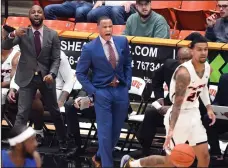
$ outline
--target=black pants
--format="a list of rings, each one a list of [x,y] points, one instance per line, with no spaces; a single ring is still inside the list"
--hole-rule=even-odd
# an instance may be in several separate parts
[[[211,124],[211,119],[209,119],[208,115],[205,115],[204,118],[203,123],[207,131],[208,141],[208,142],[210,146],[210,154],[213,155],[221,155],[221,150],[219,144],[219,135],[224,133],[228,132],[228,121],[226,120],[217,119],[214,125],[213,126],[209,126],[210,122]]]
[[[37,89],[39,89],[45,104],[47,106],[53,120],[56,130],[58,136],[61,141],[65,140],[66,136],[65,128],[64,125],[62,117],[57,103],[56,92],[56,87],[55,82],[52,84],[46,84],[43,80],[41,75],[38,75],[33,77],[32,81],[26,87],[22,87],[19,89],[18,108],[18,112],[16,117],[15,126],[20,125],[26,125],[27,123],[29,114],[31,111],[33,99],[36,93]]]
[[[80,117],[95,119],[95,113],[94,108],[93,106],[87,109],[82,110],[75,108],[73,104],[73,100],[68,100],[65,104],[66,119],[67,125],[68,131],[67,129],[68,134],[73,136],[75,137],[75,141],[77,146],[81,146],[81,138],[80,134],[79,119],[79,114],[78,114],[80,111]]]
[[[138,130],[136,134],[136,136],[142,146],[143,152],[146,156],[148,154],[151,144],[154,138],[156,133],[157,133],[157,127],[164,127],[163,122],[164,116],[161,115],[158,111],[158,110],[153,107],[147,107],[146,111],[145,112],[144,120],[143,121],[140,125]]]

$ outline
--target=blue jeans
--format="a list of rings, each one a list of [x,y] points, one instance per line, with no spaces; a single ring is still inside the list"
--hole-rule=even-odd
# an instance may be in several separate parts
[[[71,1],[67,1],[61,4],[54,4],[46,6],[44,9],[45,18],[49,20],[56,20],[58,16],[59,17],[74,17],[76,22],[86,22],[88,12],[92,9],[93,5],[92,3],[86,2],[79,2],[75,1],[69,2]]]
[[[125,21],[130,14],[132,12],[127,13],[125,12],[125,8],[122,6],[103,6],[99,7],[90,11],[87,16],[87,21],[90,22],[97,22],[97,21],[100,17],[105,16],[109,17],[112,21],[114,25],[124,25],[125,23]]]

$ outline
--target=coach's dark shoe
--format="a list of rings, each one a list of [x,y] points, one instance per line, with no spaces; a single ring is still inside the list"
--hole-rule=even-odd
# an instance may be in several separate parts
[[[67,141],[59,141],[59,148],[60,152],[66,152],[68,148],[68,146],[66,142]]]
[[[99,160],[97,158],[95,154],[92,158],[92,163],[95,168],[101,168],[102,166],[101,161],[97,161]]]
[[[36,134],[36,138],[38,145],[38,146],[42,146],[44,141],[44,139],[40,134]]]

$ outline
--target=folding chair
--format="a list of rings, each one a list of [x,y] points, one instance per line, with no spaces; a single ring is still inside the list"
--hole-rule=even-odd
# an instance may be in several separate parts
[[[228,117],[223,113],[228,113],[228,107],[226,106],[220,106],[212,105],[212,107],[217,119],[227,120],[228,123]],[[227,155],[228,157],[228,143],[225,150],[225,151],[223,155],[223,157],[224,159]]]
[[[198,32],[199,33],[203,36],[205,36],[205,31],[201,31],[187,30],[181,30],[179,36],[178,40],[179,39],[182,40],[184,39],[190,34],[194,32]]]
[[[9,16],[6,20],[5,24],[6,24],[13,27],[27,27],[31,24],[29,18],[27,17],[19,17]]]
[[[123,143],[121,150],[122,151],[123,151],[125,147],[129,140],[130,135],[132,134],[136,124],[133,120],[129,120],[132,116],[138,115],[144,112],[147,104],[147,101],[144,100],[143,94],[144,90],[146,87],[146,83],[142,78],[136,77],[132,77],[131,89],[130,89],[129,93],[130,95],[139,96],[141,100],[138,108],[137,111],[133,111],[128,117],[128,120],[126,122],[129,127],[126,133],[127,135],[124,142]],[[143,104],[145,104],[144,107],[143,109]]]
[[[151,6],[152,10],[162,15],[166,20],[170,27],[170,28],[175,29],[176,29],[176,21],[177,23],[176,19],[175,14],[173,10],[175,8],[179,9],[181,5],[181,0],[177,0],[175,1],[151,1]]]
[[[75,25],[74,23],[69,21],[55,20],[44,20],[44,25],[45,25],[50,28],[55,30],[68,31],[73,31]]]
[[[122,35],[122,34],[125,29],[126,25],[113,25],[113,34],[116,35]]]
[[[180,9],[175,8],[175,13],[178,25],[178,28],[181,30],[195,30],[204,31],[206,28],[206,19],[216,8],[217,1],[213,0],[215,1],[182,1],[182,4]]]
[[[96,120],[96,118],[87,118],[79,117],[87,120],[91,123],[91,125],[89,129],[84,128],[82,129],[89,130],[87,137],[86,135],[86,139],[84,145],[84,147],[82,148],[86,149],[88,145],[89,141],[89,140],[93,139],[92,140],[96,138],[97,134],[97,129],[95,124]],[[75,79],[75,82],[73,87],[73,91],[82,89],[82,85],[80,83],[77,79],[75,75],[74,75]],[[92,138],[91,139],[92,131],[96,131],[95,132]],[[71,71],[75,74],[75,70],[73,70]],[[80,117],[80,113],[78,113],[79,115]]]
[[[35,2],[34,3],[37,4],[38,4],[43,8],[48,5],[53,4],[60,4],[64,2],[64,0],[37,0],[38,1],[37,3],[36,0],[33,0],[35,1]]]
[[[96,23],[76,23],[74,30],[75,31],[84,32],[97,33],[98,32],[97,25]]]

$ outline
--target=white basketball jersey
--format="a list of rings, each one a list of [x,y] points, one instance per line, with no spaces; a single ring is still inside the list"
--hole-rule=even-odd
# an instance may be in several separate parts
[[[12,68],[12,61],[15,55],[19,50],[16,48],[14,48],[5,61],[2,63],[1,68],[1,82],[5,82],[10,81],[10,75]]]
[[[210,75],[210,66],[207,61],[203,64],[205,64],[205,69],[203,77],[201,78],[198,76],[195,70],[191,60],[180,65],[175,71],[172,77],[170,85],[170,99],[172,103],[174,103],[175,97],[175,90],[176,82],[174,78],[176,72],[181,66],[185,67],[188,71],[190,75],[190,83],[187,88],[182,106],[181,105],[181,109],[187,109],[199,107],[199,103],[198,98],[200,94],[208,83],[208,82]]]

